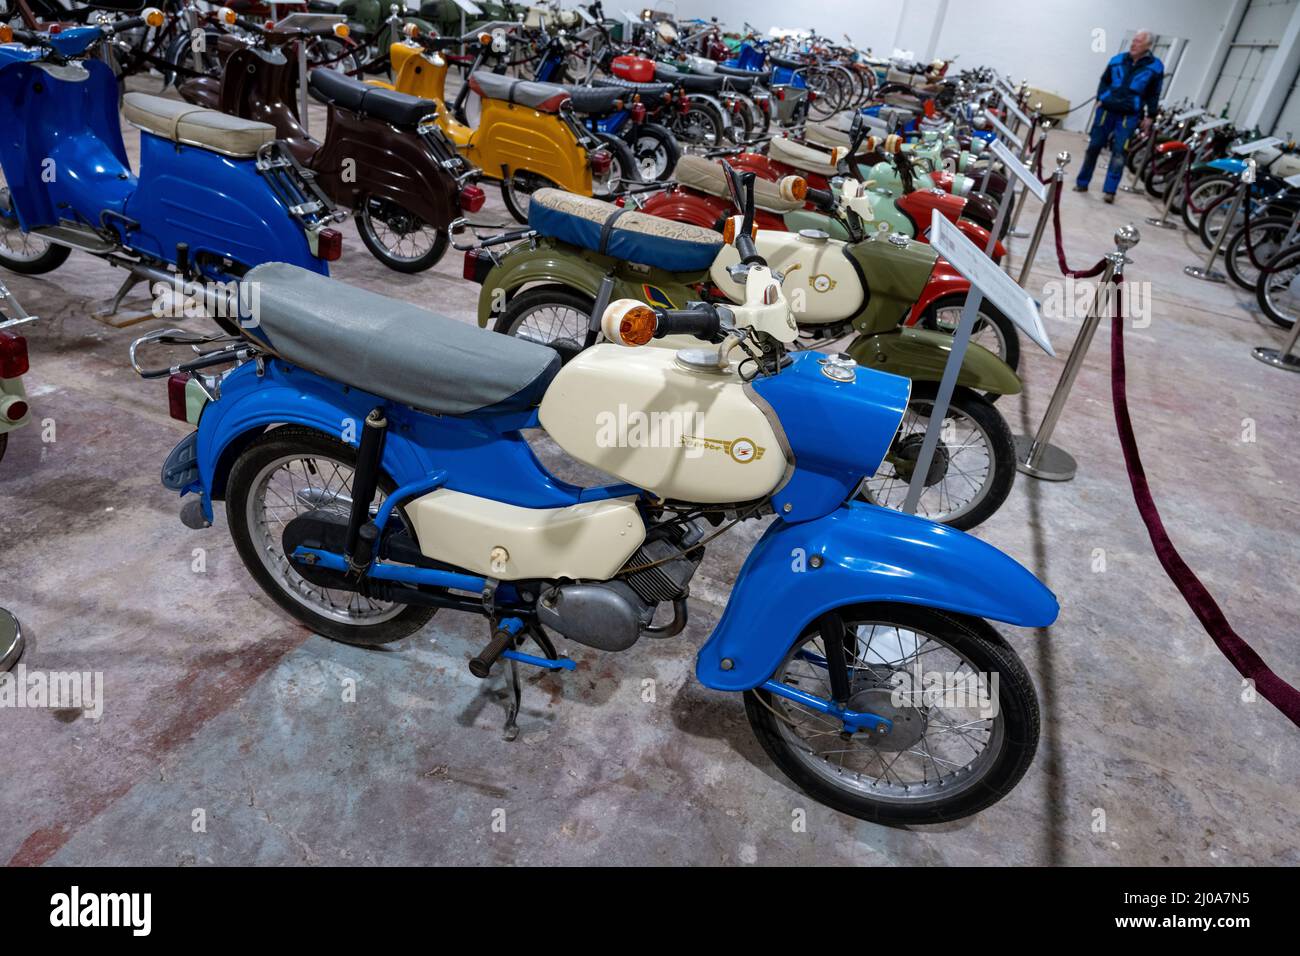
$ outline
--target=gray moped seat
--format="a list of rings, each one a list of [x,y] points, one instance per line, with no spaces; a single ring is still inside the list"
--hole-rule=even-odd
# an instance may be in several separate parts
[[[538,404],[561,365],[560,356],[551,348],[478,328],[286,263],[266,263],[247,272],[244,282],[257,282],[256,326],[250,330],[284,360],[353,387],[434,414],[459,415],[527,410]]]
[[[123,99],[123,115],[126,120],[141,129],[179,144],[199,147],[237,158],[254,157],[260,147],[276,139],[276,130],[272,125],[243,119],[180,101],[138,92],[128,92]]]
[[[533,108],[541,112],[556,113],[571,96],[569,88],[556,84],[517,79],[483,70],[478,70],[471,74],[468,81],[472,90],[484,98],[500,100]]]

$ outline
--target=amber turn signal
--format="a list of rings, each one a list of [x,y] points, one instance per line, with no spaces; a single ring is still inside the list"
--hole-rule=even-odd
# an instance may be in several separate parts
[[[347,38],[350,33],[350,27],[345,22],[338,22],[333,27],[333,31],[334,35],[340,38]]]
[[[0,24],[0,43],[9,43],[13,41],[13,31],[11,26],[7,24]]]
[[[781,197],[785,200],[803,202],[807,194],[807,182],[802,177],[792,175],[781,178],[778,185]]]
[[[420,35],[420,29],[418,25],[414,23],[408,23],[403,26],[403,34],[409,38],[414,38]]]
[[[228,25],[234,25],[238,16],[231,8],[223,6],[218,10],[217,15],[219,21]]]
[[[736,236],[742,217],[738,216],[727,217],[724,223],[723,230],[723,238],[725,244],[730,245],[734,243]],[[758,229],[756,224],[751,227],[751,238],[756,238]],[[789,178],[799,178],[797,177],[786,177]]]
[[[607,340],[623,346],[634,347],[645,345],[653,338],[657,323],[657,318],[653,310],[643,303],[630,299],[622,299],[611,303],[602,316],[602,330]]]
[[[492,37],[490,33],[483,32],[485,33],[480,33],[478,38],[481,45],[486,46],[492,44]]]
[[[149,7],[143,11],[142,17],[147,26],[155,28],[161,27],[165,23],[165,18],[163,13],[159,8]]]

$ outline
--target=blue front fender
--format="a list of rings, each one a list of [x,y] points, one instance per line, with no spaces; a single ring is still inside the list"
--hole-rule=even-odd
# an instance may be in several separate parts
[[[918,605],[1035,628],[1053,623],[1059,610],[1055,597],[1031,572],[991,545],[964,533],[921,518],[853,501],[819,520],[794,524],[777,520],[764,534],[741,569],[722,618],[697,656],[697,679],[710,688],[731,691],[750,690],[771,676],[793,643],[820,615],[837,607],[872,602],[894,602]]]

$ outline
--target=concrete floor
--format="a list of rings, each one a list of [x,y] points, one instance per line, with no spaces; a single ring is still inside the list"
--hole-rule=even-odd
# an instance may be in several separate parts
[[[349,648],[312,635],[277,610],[243,570],[223,525],[193,533],[177,521],[178,501],[157,482],[161,461],[185,429],[168,418],[164,384],[137,380],[126,363],[129,340],[158,322],[112,330],[89,316],[114,291],[120,272],[80,254],[44,278],[4,277],[39,322],[27,329],[33,362],[28,384],[37,416],[55,422],[57,440],[43,443],[36,427],[14,434],[0,472],[0,602],[20,614],[30,638],[28,669],[103,671],[106,702],[102,719],[45,710],[0,710],[0,860],[16,864],[818,863],[895,864],[1296,864],[1300,749],[1294,728],[1266,702],[1243,703],[1239,678],[1201,629],[1157,564],[1130,495],[1111,415],[1107,327],[1099,331],[1056,437],[1082,464],[1077,481],[1051,485],[1020,477],[1004,509],[977,532],[1028,565],[1061,597],[1061,620],[1047,632],[1004,629],[1035,675],[1043,708],[1043,739],[1035,765],[1010,797],[974,819],[914,831],[874,826],[823,808],[793,789],[756,746],[737,696],[707,691],[692,680],[694,654],[723,610],[731,581],[758,529],[745,527],[712,546],[692,589],[690,628],[675,641],[645,641],[619,656],[569,646],[580,670],[566,677],[530,675],[519,742],[502,742],[502,684],[474,680],[464,664],[485,638],[480,622],[443,612],[420,634],[381,651]],[[1154,290],[1152,324],[1127,335],[1131,407],[1154,491],[1177,544],[1220,601],[1233,624],[1286,679],[1300,683],[1296,622],[1300,378],[1259,365],[1249,348],[1283,339],[1235,289],[1185,279],[1180,267],[1204,256],[1194,237],[1145,227],[1149,200],[1126,195],[1104,207],[1097,191],[1063,201],[1070,264],[1080,268],[1108,249],[1114,227],[1132,220],[1144,233],[1128,275]],[[418,278],[388,272],[366,253],[351,225],[335,276],[469,321],[478,288],[461,280],[457,253]],[[1016,432],[1037,424],[1062,363],[1027,350],[1022,367],[1027,393],[999,404]],[[1035,288],[1058,276],[1048,242],[1035,265]],[[1059,352],[1067,354],[1076,323],[1048,321]],[[1080,137],[1055,133],[1052,146],[1082,153]],[[794,809],[807,810],[807,832],[791,832]],[[644,679],[656,681],[657,702],[642,702]],[[1244,420],[1254,421],[1256,441],[1242,442]],[[505,215],[494,193],[485,220]],[[347,680],[356,681],[356,702],[342,701]],[[192,570],[200,548],[207,570]]]

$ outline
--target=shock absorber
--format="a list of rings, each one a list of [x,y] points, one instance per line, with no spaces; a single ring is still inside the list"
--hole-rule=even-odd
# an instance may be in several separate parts
[[[345,550],[351,572],[359,576],[369,567],[378,530],[370,518],[370,510],[377,488],[388,422],[381,408],[376,407],[366,416],[360,440],[352,484],[352,500],[345,542]]]

